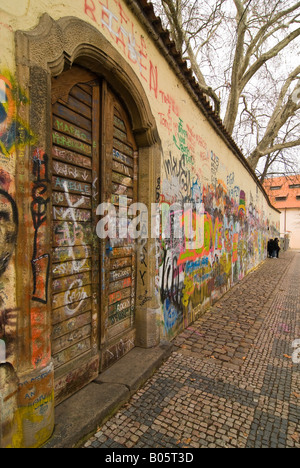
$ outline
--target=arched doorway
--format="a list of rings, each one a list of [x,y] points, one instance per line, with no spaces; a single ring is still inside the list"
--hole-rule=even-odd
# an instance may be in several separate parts
[[[121,196],[126,202],[126,206],[136,202],[138,193],[138,150],[131,128],[131,123],[125,107],[104,79],[78,66],[52,79],[52,148],[51,157],[52,179],[52,265],[51,286],[52,290],[51,347],[55,371],[56,403],[60,401],[94,379],[98,373],[97,356],[100,355],[100,369],[105,370],[135,346],[135,322],[134,318],[136,291],[136,254],[135,241],[127,237],[120,237],[121,222],[119,204]],[[114,238],[99,239],[96,234],[97,208],[100,203],[110,203],[118,216]]]
[[[22,268],[18,273],[19,302],[22,308],[22,328],[24,332],[20,340],[20,350],[24,350],[23,359],[27,374],[31,372],[32,362],[38,362],[40,373],[48,365],[55,367],[55,400],[56,404],[85,385],[102,370],[110,365],[136,344],[143,347],[155,346],[159,341],[159,330],[156,312],[159,308],[155,287],[156,266],[153,246],[143,245],[143,263],[148,266],[141,279],[129,274],[129,268],[133,273],[135,256],[128,244],[107,246],[105,242],[100,243],[95,234],[95,206],[101,201],[116,203],[120,195],[118,186],[126,187],[128,198],[134,200],[137,192],[139,200],[147,205],[156,202],[156,187],[161,167],[160,161],[161,153],[155,122],[145,90],[129,64],[96,28],[77,18],[62,18],[56,22],[45,13],[34,31],[17,32],[17,78],[20,84],[30,90],[30,111],[27,117],[30,127],[36,138],[36,146],[49,164],[49,179],[45,183],[50,200],[45,207],[42,227],[39,231],[39,250],[46,260],[51,257],[52,276],[48,278],[47,271],[39,271],[45,290],[43,301],[33,302],[32,265],[24,265],[24,251],[31,259],[34,230],[29,225],[30,237],[27,233],[26,222],[20,223],[24,245],[18,247],[17,258]],[[30,187],[20,171],[18,201],[21,219],[28,219],[23,201],[31,198]],[[33,352],[38,350],[30,342],[33,325],[38,329],[38,342],[45,351],[43,361],[34,361]],[[20,167],[24,168],[28,161],[29,172],[35,169],[31,149],[28,145],[20,156]],[[147,302],[140,301],[133,306],[133,299],[142,295],[147,290]],[[63,305],[72,316],[61,315]],[[32,321],[32,307],[40,322]],[[135,175],[138,149],[139,155],[139,171]],[[88,241],[88,233],[92,228],[94,235]],[[69,228],[60,232],[60,226]],[[138,254],[137,269],[141,259]],[[77,271],[81,266],[86,271]],[[92,123],[86,127],[86,120]]]

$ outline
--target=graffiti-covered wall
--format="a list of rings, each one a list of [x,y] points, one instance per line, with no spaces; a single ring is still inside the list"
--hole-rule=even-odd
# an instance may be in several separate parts
[[[0,7],[0,37],[2,48],[0,66],[0,447],[39,447],[51,436],[54,426],[55,394],[63,395],[66,387],[72,392],[77,378],[81,388],[88,383],[86,379],[102,369],[100,364],[114,362],[135,346],[153,347],[163,340],[171,340],[211,304],[265,259],[268,238],[278,233],[279,213],[271,206],[265,193],[237,147],[199,90],[185,62],[180,58],[146,0],[67,0],[60,2],[37,0],[2,0]],[[150,223],[135,241],[98,243],[91,220],[96,217],[96,199],[116,205],[124,192],[144,205],[139,219]],[[102,132],[109,127],[108,109],[120,109],[111,113],[112,139]],[[83,232],[94,238],[87,247]],[[113,104],[104,104],[110,92]],[[153,217],[158,221],[152,230],[150,226]]]
[[[203,136],[196,134],[179,116],[178,123],[173,123],[172,148],[164,151],[162,172],[163,176],[160,185],[160,202],[163,207],[167,207],[171,227],[178,211],[182,217],[184,204],[189,203],[193,208],[198,203],[202,204],[203,210],[201,227],[202,231],[196,248],[190,249],[187,237],[163,239],[161,235],[160,244],[159,275],[159,291],[162,309],[162,323],[166,336],[171,337],[184,327],[188,326],[195,318],[196,314],[216,300],[262,261],[266,258],[267,240],[278,231],[270,216],[271,210],[258,186],[250,182],[249,176],[243,177],[243,168],[237,166],[232,157],[228,157],[225,152],[215,152],[213,146],[206,142]],[[196,220],[194,215],[194,232],[196,228]]]
[[[0,447],[38,446],[44,439],[44,434],[53,424],[53,412],[51,408],[53,400],[52,369],[45,325],[48,319],[38,305],[45,304],[48,288],[46,279],[49,274],[49,256],[42,253],[44,238],[43,224],[46,220],[46,209],[49,198],[47,194],[47,177],[46,156],[34,147],[36,137],[29,124],[22,116],[29,108],[28,90],[21,87],[13,74],[4,67],[0,75],[0,229],[0,426]],[[32,245],[32,252],[27,252],[25,238]],[[24,188],[19,187],[16,174],[24,181]],[[25,147],[31,147],[29,161],[25,155]],[[23,197],[25,203],[19,203]]]

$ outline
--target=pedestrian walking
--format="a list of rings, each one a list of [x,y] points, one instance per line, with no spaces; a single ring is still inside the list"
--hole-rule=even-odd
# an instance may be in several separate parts
[[[273,257],[274,247],[274,239],[270,239],[268,242],[267,248],[268,254],[268,258],[272,258]]]
[[[274,241],[274,252],[273,257],[275,258],[279,258],[279,253],[281,249],[279,245],[279,240],[277,237]]]

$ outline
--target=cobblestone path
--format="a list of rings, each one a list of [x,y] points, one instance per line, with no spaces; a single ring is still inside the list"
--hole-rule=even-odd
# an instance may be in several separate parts
[[[287,252],[279,260],[269,259],[237,285],[201,318],[174,340],[174,351],[171,356],[141,390],[85,444],[85,448],[200,448],[204,447],[253,448],[300,448],[300,364],[294,363],[292,343],[300,337],[300,252]]]

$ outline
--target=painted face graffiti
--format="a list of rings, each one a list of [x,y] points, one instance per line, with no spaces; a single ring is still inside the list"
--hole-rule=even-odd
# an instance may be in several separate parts
[[[17,208],[15,202],[9,194],[3,190],[0,190],[0,278],[6,270],[13,253],[16,241],[18,228],[18,219]]]
[[[16,203],[8,192],[10,182],[10,178],[8,174],[2,170],[0,172],[0,182],[2,187],[0,190],[0,278],[5,273],[14,252],[18,230],[18,213]],[[14,361],[13,357],[14,353],[13,344],[16,335],[17,323],[17,309],[4,309],[0,311],[0,364],[9,361],[13,363]],[[2,309],[4,301],[0,295],[0,305]]]

